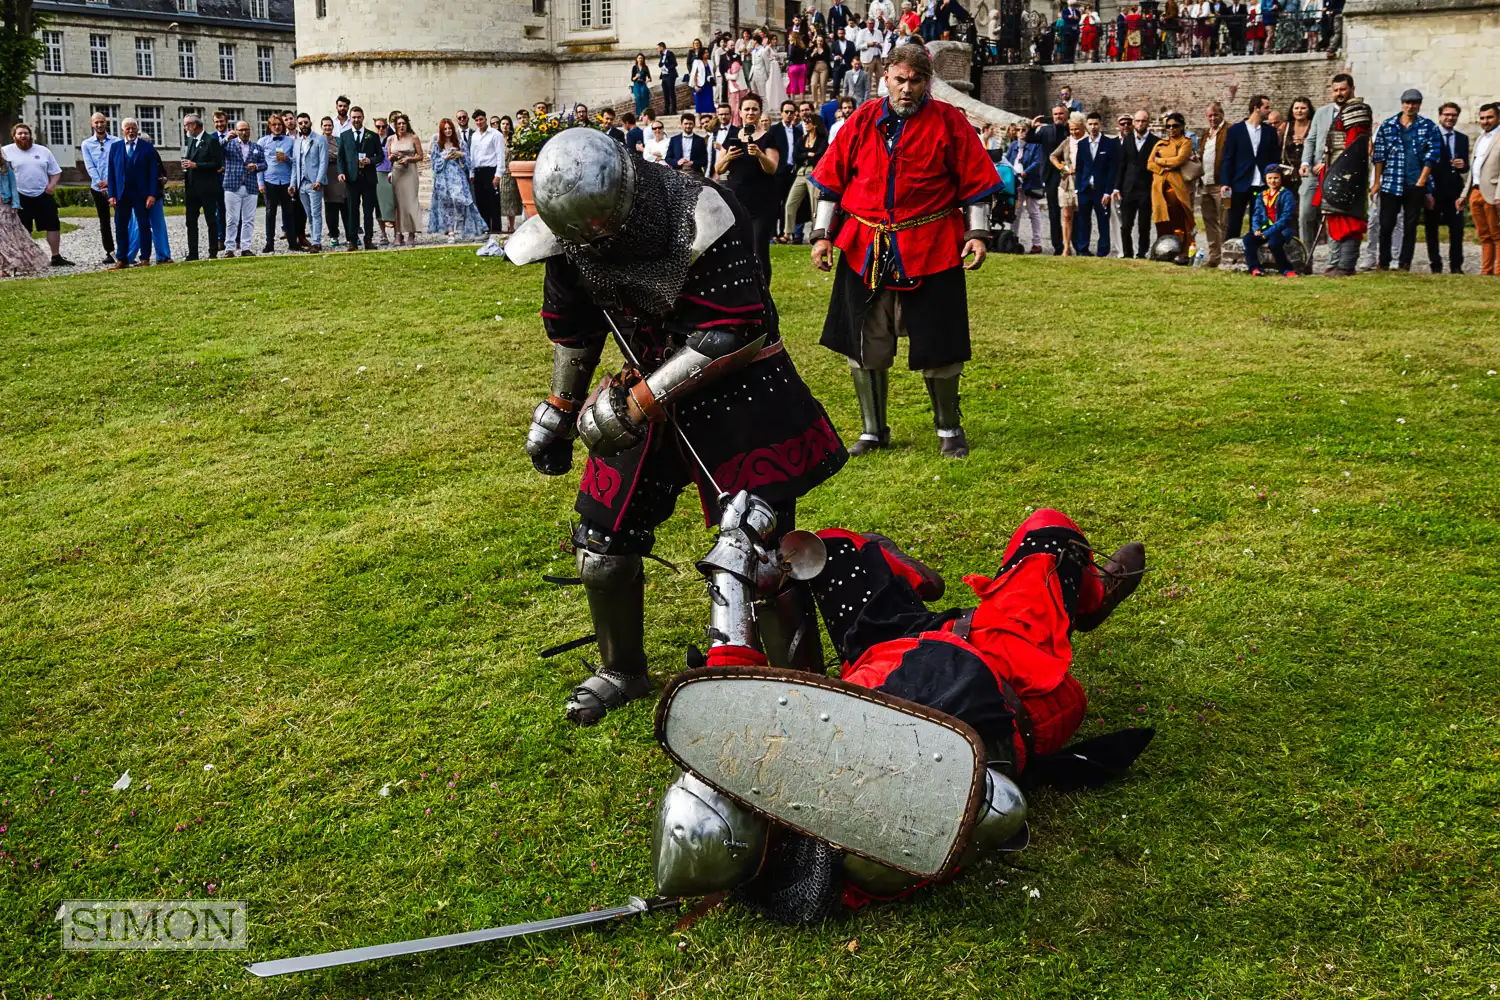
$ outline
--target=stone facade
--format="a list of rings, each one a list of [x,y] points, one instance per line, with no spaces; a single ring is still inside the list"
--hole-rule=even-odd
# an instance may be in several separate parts
[[[1425,94],[1423,113],[1435,118],[1440,102],[1452,99],[1462,107],[1461,124],[1474,133],[1479,105],[1500,99],[1500,0],[1350,0],[1345,11],[1346,56],[1360,95],[1371,105],[1378,119],[1400,112],[1400,93],[1411,86]]]
[[[115,135],[123,118],[137,117],[161,150],[171,172],[183,146],[181,119],[188,109],[210,113],[220,106],[239,110],[256,128],[263,113],[293,108],[296,99],[292,65],[295,54],[291,0],[273,0],[253,4],[245,0],[112,0],[108,2],[68,3],[37,0],[34,7],[47,15],[42,37],[46,51],[32,80],[37,92],[26,98],[21,112],[63,166],[65,183],[86,183],[77,147],[91,133],[89,119],[97,108],[110,115]],[[220,45],[233,46],[233,80],[222,79]],[[269,83],[261,82],[264,54],[270,54]],[[178,48],[186,42],[193,56],[185,68]]]
[[[371,112],[399,108],[409,115],[418,134],[428,135],[440,117],[451,116],[458,107],[508,114],[542,99],[557,107],[583,102],[592,108],[621,104],[629,95],[631,61],[637,52],[645,53],[653,76],[654,103],[660,105],[655,43],[665,41],[677,54],[680,75],[687,72],[685,53],[691,41],[730,27],[733,5],[725,0],[489,0],[482,3],[393,3],[388,0],[296,0],[299,57],[295,64],[299,107],[327,111],[341,93]],[[743,24],[779,23],[785,12],[784,0],[763,1],[738,5]]]
[[[1213,99],[1223,103],[1230,122],[1243,117],[1248,98],[1261,92],[1270,96],[1274,106],[1285,109],[1296,96],[1307,96],[1317,105],[1325,102],[1331,75],[1344,69],[1342,62],[1326,52],[1124,63],[1079,64],[1021,68],[997,67],[985,70],[982,88],[983,101],[1024,115],[1045,114],[1063,86],[1069,86],[1086,110],[1099,110],[1108,120],[1120,113],[1130,113],[1143,108],[1155,115],[1167,110],[1180,110],[1194,123],[1201,117],[1204,106]]]

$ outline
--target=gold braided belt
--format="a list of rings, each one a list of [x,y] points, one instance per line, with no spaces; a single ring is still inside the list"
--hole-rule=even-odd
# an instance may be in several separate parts
[[[890,243],[890,234],[915,228],[948,218],[952,213],[952,209],[937,212],[921,217],[894,223],[889,223],[872,221],[851,213],[850,217],[867,227],[875,231],[873,239],[874,251],[868,278],[870,290],[876,289],[879,279],[880,263],[884,256],[885,250]]]

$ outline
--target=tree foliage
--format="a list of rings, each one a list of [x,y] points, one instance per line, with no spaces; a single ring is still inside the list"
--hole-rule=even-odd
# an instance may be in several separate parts
[[[33,10],[31,0],[0,0],[0,126],[7,138],[12,124],[19,114],[25,97],[32,93],[31,80],[36,60],[41,57],[42,49],[39,33],[43,23],[43,16]]]

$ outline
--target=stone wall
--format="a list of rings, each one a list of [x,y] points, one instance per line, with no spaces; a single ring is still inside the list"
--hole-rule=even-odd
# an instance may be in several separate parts
[[[1086,110],[1099,110],[1106,118],[1144,108],[1155,115],[1167,110],[1181,110],[1192,123],[1201,118],[1204,106],[1213,99],[1224,103],[1229,121],[1241,119],[1250,97],[1261,92],[1270,96],[1274,106],[1285,109],[1298,96],[1309,96],[1315,105],[1325,102],[1331,76],[1343,68],[1341,61],[1322,52],[1278,55],[1027,67],[996,67],[985,70],[981,95],[984,102],[1026,115],[1045,114],[1063,86],[1069,86]]]
[[[1400,112],[1399,95],[1411,86],[1424,93],[1424,114],[1435,118],[1440,102],[1452,99],[1462,107],[1461,123],[1472,133],[1480,104],[1500,99],[1500,0],[1349,0],[1345,14],[1346,55],[1360,95],[1371,105],[1378,119]]]

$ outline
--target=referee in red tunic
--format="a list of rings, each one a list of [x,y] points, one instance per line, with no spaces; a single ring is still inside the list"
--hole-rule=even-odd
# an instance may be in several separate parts
[[[819,192],[813,231],[812,261],[822,271],[833,267],[832,245],[841,251],[821,343],[849,358],[862,417],[862,435],[848,450],[856,456],[890,444],[886,413],[889,369],[895,358],[897,337],[909,338],[909,367],[925,375],[942,456],[961,459],[969,454],[959,411],[959,379],[970,348],[964,269],[976,270],[984,260],[990,235],[990,199],[999,184],[996,170],[975,131],[959,109],[928,96],[933,64],[921,43],[903,43],[894,48],[884,72],[889,98],[867,102],[848,119],[810,177]]]

